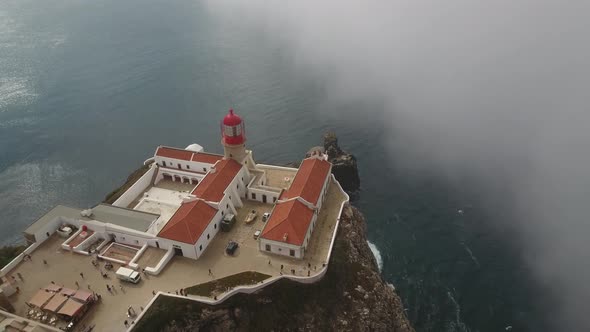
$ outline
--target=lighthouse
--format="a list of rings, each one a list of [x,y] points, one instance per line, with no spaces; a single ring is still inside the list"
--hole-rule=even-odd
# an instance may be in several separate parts
[[[247,154],[245,143],[246,139],[244,122],[241,117],[240,117],[234,113],[233,109],[230,109],[227,115],[223,119],[221,123],[221,128],[222,144],[224,148],[224,157],[233,159],[239,163],[244,164]]]

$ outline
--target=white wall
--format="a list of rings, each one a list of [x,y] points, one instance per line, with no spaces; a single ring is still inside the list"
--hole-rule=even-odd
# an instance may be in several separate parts
[[[152,164],[149,170],[112,204],[113,205],[119,207],[127,207],[136,198],[146,190],[146,189],[151,183],[152,178],[158,167]]]
[[[248,190],[248,198],[249,200],[253,200],[261,202],[263,202],[263,195],[266,195],[267,198],[266,203],[269,204],[273,204],[277,202],[280,195],[280,192],[266,190],[262,187],[258,186],[259,187],[249,187]],[[253,198],[252,194],[256,194]]]
[[[208,246],[218,233],[220,229],[220,222],[222,219],[221,211],[218,211],[202,234],[198,241],[196,243],[194,248],[197,254],[197,258],[201,256],[205,251]],[[209,239],[206,238],[209,233]],[[200,246],[202,246],[202,250],[200,250]]]
[[[34,234],[35,238],[35,242],[39,243],[44,241],[52,234],[56,231],[63,222],[63,220],[61,217],[57,217],[52,220],[48,222]],[[49,236],[46,234],[49,233]]]
[[[259,250],[260,250],[266,253],[270,253],[290,257],[294,257],[299,259],[303,258],[304,251],[303,251],[302,247],[297,246],[285,243],[274,241],[262,238],[259,238]],[[290,251],[291,249],[295,251],[295,256],[290,256]],[[266,250],[266,245],[270,245],[270,252]]]
[[[156,163],[160,166],[175,169],[179,169],[177,164],[180,164],[180,169],[195,172],[201,172],[205,173],[209,171],[213,164],[199,162],[193,161],[188,161],[170,158],[158,156],[154,157]]]
[[[205,176],[205,174],[195,173],[189,171],[176,169],[166,169],[160,168],[158,173],[154,182],[155,185],[163,179],[163,174],[165,173],[173,176],[177,175],[181,177],[181,179],[186,178],[187,178],[191,179],[191,183],[195,185],[196,187],[197,183],[192,179],[196,179],[199,184]]]

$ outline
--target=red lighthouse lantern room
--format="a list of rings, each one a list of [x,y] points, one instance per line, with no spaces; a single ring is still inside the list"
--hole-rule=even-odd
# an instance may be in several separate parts
[[[223,118],[221,125],[221,131],[223,143],[229,145],[239,145],[244,144],[246,140],[245,133],[244,121],[240,117],[234,113],[233,109],[230,109],[228,114]]]

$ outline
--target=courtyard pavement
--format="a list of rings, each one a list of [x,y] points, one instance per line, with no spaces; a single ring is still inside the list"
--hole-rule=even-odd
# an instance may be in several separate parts
[[[132,318],[126,317],[127,307],[132,306],[138,314],[141,306],[145,306],[153,296],[153,292],[162,291],[174,294],[180,289],[192,286],[245,271],[255,271],[273,276],[280,276],[282,264],[284,274],[290,274],[293,269],[298,276],[314,275],[326,261],[334,227],[336,223],[341,203],[346,199],[338,189],[337,185],[332,182],[320,215],[304,260],[298,260],[280,256],[267,254],[258,250],[258,243],[253,237],[254,232],[263,228],[262,213],[272,210],[272,205],[244,200],[245,205],[238,212],[237,221],[230,232],[219,232],[198,261],[182,257],[174,257],[158,276],[142,276],[142,280],[136,285],[119,281],[114,274],[118,266],[108,273],[108,279],[103,279],[98,268],[91,264],[92,257],[73,253],[62,250],[60,245],[65,240],[54,234],[31,254],[32,261],[21,262],[8,276],[22,274],[24,281],[17,280],[14,285],[19,287],[21,292],[9,298],[20,316],[25,315],[28,308],[25,303],[41,288],[53,281],[66,287],[76,289],[76,282],[85,290],[89,289],[102,295],[102,301],[97,303],[85,316],[79,326],[96,324],[95,331],[125,331],[124,321],[133,322]],[[149,248],[139,262],[145,264],[152,264],[164,254],[161,250]],[[234,256],[229,256],[224,252],[229,239],[239,243],[239,247]],[[245,214],[252,209],[258,210],[258,218],[247,226],[244,221]],[[111,293],[106,289],[107,284],[114,286],[115,291]],[[101,270],[105,263],[100,263]],[[213,274],[209,276],[209,268]]]

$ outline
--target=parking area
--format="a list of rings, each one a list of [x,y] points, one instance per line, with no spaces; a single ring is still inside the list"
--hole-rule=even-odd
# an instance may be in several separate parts
[[[236,222],[229,232],[220,231],[214,241],[221,241],[225,243],[229,242],[231,240],[237,242],[240,247],[258,248],[258,242],[253,238],[255,230],[261,230],[264,226],[262,219],[263,214],[272,210],[273,205],[269,204],[265,204],[255,201],[244,200],[244,206],[238,210],[238,213],[236,217]],[[250,223],[245,223],[246,216],[252,211],[256,211],[257,215],[256,219]]]

